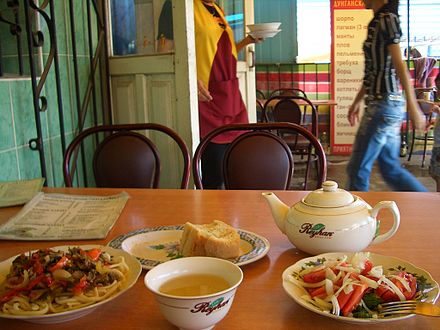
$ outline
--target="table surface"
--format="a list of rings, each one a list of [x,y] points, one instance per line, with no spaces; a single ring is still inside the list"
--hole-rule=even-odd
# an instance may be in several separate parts
[[[30,249],[60,245],[105,244],[117,236],[137,229],[161,225],[175,225],[190,221],[196,223],[208,223],[215,219],[222,220],[238,228],[254,232],[267,238],[271,245],[270,250],[264,258],[242,267],[245,279],[238,289],[234,302],[227,316],[217,325],[217,329],[353,329],[355,325],[334,320],[314,313],[296,304],[282,289],[281,273],[289,266],[308,255],[296,249],[280,231],[272,219],[269,207],[259,191],[218,191],[125,189],[131,197],[117,222],[105,240],[41,242],[0,241],[0,261]],[[430,272],[436,281],[440,281],[440,264],[438,254],[440,250],[440,193],[379,192],[355,193],[372,206],[383,200],[395,200],[401,212],[401,225],[395,236],[383,243],[369,246],[366,251],[402,258]],[[98,308],[92,313],[79,319],[60,324],[42,325],[4,319],[0,320],[0,328],[8,329],[176,329],[162,317],[152,294],[143,285],[144,270],[135,286],[115,300]],[[440,329],[440,318],[416,316],[406,320],[368,326],[374,329],[387,329],[391,326],[401,329]],[[46,192],[99,195],[117,194],[121,189],[105,189],[45,188]],[[300,200],[306,193],[302,191],[284,191],[275,193],[287,204],[292,205]],[[0,209],[0,223],[4,222],[21,208],[16,207]],[[391,225],[391,214],[387,210],[379,214],[384,231]]]

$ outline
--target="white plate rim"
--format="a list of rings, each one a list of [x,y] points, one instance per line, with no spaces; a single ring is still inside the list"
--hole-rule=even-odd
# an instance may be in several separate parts
[[[256,261],[264,257],[268,252],[270,248],[270,242],[264,237],[255,233],[245,230],[237,229],[241,239],[250,244],[253,248],[250,252],[235,259],[227,259],[239,266],[242,266]],[[167,226],[160,226],[143,228],[120,235],[110,241],[108,245],[113,248],[123,250],[122,245],[125,240],[134,236],[152,232],[168,230],[179,230],[183,231],[184,225],[171,225]],[[136,257],[144,269],[148,270],[161,263],[161,261]]]
[[[380,323],[403,320],[414,316],[416,314],[411,314],[403,316],[399,316],[381,319],[367,319],[339,316],[328,313],[322,311],[300,298],[295,292],[295,290],[299,290],[295,285],[286,279],[289,274],[301,268],[301,266],[310,261],[314,261],[318,258],[334,258],[346,255],[350,258],[355,252],[331,252],[304,258],[298,261],[284,270],[282,276],[283,287],[286,293],[297,303],[303,307],[313,312],[342,322],[363,324],[368,323]],[[429,292],[427,301],[434,303],[436,302],[440,295],[438,283],[433,278],[431,274],[425,270],[412,264],[412,263],[396,257],[383,255],[370,252],[370,258],[374,264],[374,259],[388,259],[391,265],[385,267],[390,268],[388,267],[402,265],[409,271],[426,277],[433,285],[433,289]]]
[[[115,294],[102,301],[78,309],[57,313],[31,316],[19,315],[13,315],[5,314],[0,311],[0,318],[12,319],[35,323],[48,324],[66,322],[86,315],[91,312],[96,308],[113,300],[127,291],[136,283],[142,271],[142,268],[138,260],[125,251],[102,245],[91,244],[87,245],[72,245],[54,246],[48,248],[55,250],[67,251],[68,247],[78,247],[84,249],[100,248],[108,253],[112,256],[116,256],[123,255],[130,269],[129,276],[122,289]],[[9,266],[15,258],[21,254],[18,254],[0,262],[0,269],[7,268],[9,272]],[[27,253],[30,251],[36,251],[39,249],[32,249],[21,253]]]

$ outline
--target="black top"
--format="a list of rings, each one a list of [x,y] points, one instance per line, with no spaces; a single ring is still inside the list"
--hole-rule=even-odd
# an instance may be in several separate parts
[[[399,18],[395,13],[391,12],[389,7],[386,3],[379,11],[375,13],[374,17],[370,22],[368,26],[368,34],[363,47],[365,57],[364,86],[366,90],[366,94],[371,96],[389,94],[400,94],[400,86],[390,54],[387,47],[392,44],[398,44],[402,35]]]
[[[171,0],[166,0],[164,4],[163,5],[159,18],[158,27],[158,34],[157,38],[158,40],[163,37],[164,38],[171,40],[173,40],[173,27],[172,8],[172,4]]]
[[[166,0],[163,5],[159,19],[158,26],[158,34],[157,39],[164,38],[171,40],[173,40],[173,25],[172,8],[172,4],[171,0]],[[215,7],[215,6],[203,3],[209,12],[218,20],[218,24],[223,28],[226,28],[226,26],[222,20],[220,15]]]

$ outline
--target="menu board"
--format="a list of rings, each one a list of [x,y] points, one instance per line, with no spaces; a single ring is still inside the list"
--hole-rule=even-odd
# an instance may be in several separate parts
[[[348,110],[361,86],[364,72],[364,55],[362,47],[367,35],[368,24],[372,17],[372,11],[366,10],[362,1],[336,1],[331,1],[332,23],[332,58],[331,62],[333,98],[337,103],[331,115],[331,150],[332,154],[346,155],[351,153],[352,146],[358,125],[351,127],[347,118]]]

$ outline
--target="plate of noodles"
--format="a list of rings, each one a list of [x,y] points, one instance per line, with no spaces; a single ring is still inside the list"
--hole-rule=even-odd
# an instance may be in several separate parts
[[[82,245],[80,246],[58,246],[47,249],[28,251],[0,262],[0,318],[14,319],[43,324],[59,323],[68,321],[85,316],[101,305],[111,301],[131,288],[136,282],[142,270],[141,266],[138,260],[125,251],[106,246],[94,245]]]

